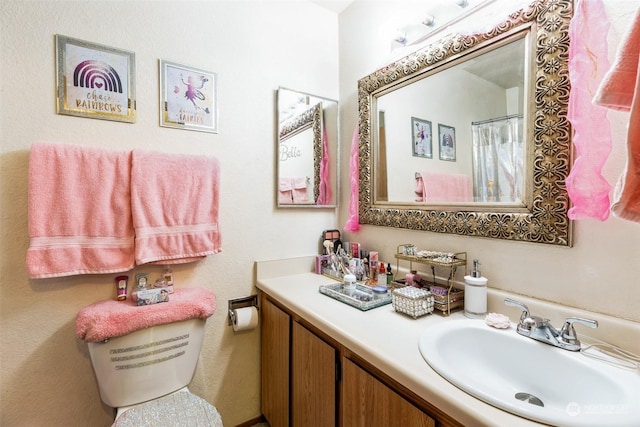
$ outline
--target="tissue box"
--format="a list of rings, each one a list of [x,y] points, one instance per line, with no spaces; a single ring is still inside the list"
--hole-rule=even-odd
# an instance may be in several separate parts
[[[392,303],[396,312],[404,313],[414,318],[414,319],[433,312],[434,308],[434,297],[428,290],[407,286],[406,287],[394,289],[392,293]]]

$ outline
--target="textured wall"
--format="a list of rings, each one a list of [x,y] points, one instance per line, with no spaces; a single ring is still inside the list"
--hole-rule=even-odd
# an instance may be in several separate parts
[[[1,224],[1,393],[0,425],[7,426],[109,426],[112,411],[101,403],[85,344],[74,337],[74,318],[82,306],[114,296],[114,275],[74,277],[31,281],[26,276],[25,257],[27,246],[27,176],[29,148],[34,141],[41,140],[123,149],[142,149],[218,156],[221,166],[220,221],[224,252],[197,263],[174,268],[177,287],[204,286],[214,289],[218,297],[218,310],[208,322],[204,346],[191,389],[219,408],[226,425],[232,426],[259,415],[259,331],[235,335],[226,323],[227,299],[253,294],[254,260],[316,254],[321,230],[336,226],[336,210],[275,210],[275,170],[274,89],[279,85],[336,99],[338,92],[338,15],[308,2],[214,1],[207,2],[3,1],[1,6],[1,51],[0,106]],[[130,124],[57,115],[55,109],[54,37],[56,33],[132,51],[136,53],[138,122]],[[160,58],[217,72],[219,97],[219,134],[211,134],[158,127],[158,62]],[[160,266],[137,268],[129,274],[146,271],[154,277],[160,274]]]

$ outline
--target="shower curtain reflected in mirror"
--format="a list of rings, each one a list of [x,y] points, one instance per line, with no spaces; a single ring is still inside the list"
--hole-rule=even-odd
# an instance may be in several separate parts
[[[524,181],[523,170],[524,159],[523,126],[523,117],[518,115],[472,123],[473,160],[474,202],[521,202],[523,198]]]

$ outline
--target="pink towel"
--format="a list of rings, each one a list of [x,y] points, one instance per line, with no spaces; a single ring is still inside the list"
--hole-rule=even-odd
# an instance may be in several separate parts
[[[135,259],[137,264],[153,263],[164,264],[175,264],[191,262],[221,251],[221,236],[218,223],[219,195],[219,163],[215,157],[172,154],[133,150],[131,178],[131,199],[133,222],[135,233]]]
[[[311,203],[309,199],[308,188],[308,178],[303,176],[297,177],[281,177],[278,182],[278,199],[280,204],[307,204]]]
[[[89,342],[100,342],[106,339],[121,336],[148,327],[197,318],[205,319],[209,317],[215,312],[216,304],[216,298],[214,293],[211,289],[197,287],[177,289],[171,296],[169,301],[165,303],[142,306],[138,306],[130,299],[125,301],[107,300],[98,302],[81,309],[76,318],[76,335],[79,339]]]
[[[611,208],[612,212],[617,216],[631,221],[640,222],[640,70],[638,66],[640,59],[640,9],[638,9],[630,28],[619,48],[615,62],[612,68],[605,77],[594,100],[598,104],[615,110],[630,111],[629,125],[627,137],[627,164],[617,183]]]
[[[468,175],[444,173],[420,172],[417,178],[416,191],[419,201],[430,203],[435,202],[469,202],[473,201],[471,179]]]
[[[130,175],[131,153],[56,143],[37,142],[32,145],[29,164],[28,209],[28,230],[30,242],[26,258],[27,270],[30,278],[45,278],[84,274],[105,274],[130,270],[134,264],[134,249],[133,230],[130,200]]]
[[[597,104],[614,110],[629,111],[633,102],[638,72],[638,66],[640,55],[640,9],[638,9],[632,23],[619,48],[613,65],[604,78],[600,85],[593,101]]]
[[[294,177],[292,180],[292,189],[293,203],[298,204],[305,204],[310,203],[308,192],[308,181],[307,177]]]
[[[283,177],[279,179],[278,186],[278,200],[280,204],[293,204],[292,185],[292,179],[289,177]]]

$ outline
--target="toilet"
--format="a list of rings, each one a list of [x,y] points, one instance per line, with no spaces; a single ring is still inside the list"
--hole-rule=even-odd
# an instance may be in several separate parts
[[[223,427],[222,420],[216,408],[203,399],[190,392],[187,387],[194,374],[204,337],[205,319],[194,318],[164,324],[160,324],[133,331],[127,334],[99,342],[88,342],[88,347],[102,402],[118,410],[113,426],[122,427],[159,426],[208,426]]]

